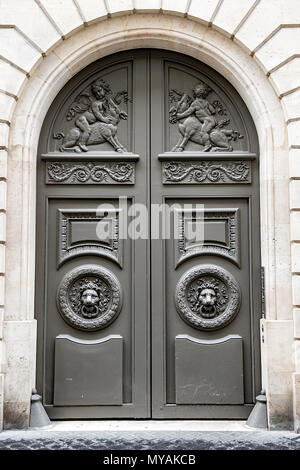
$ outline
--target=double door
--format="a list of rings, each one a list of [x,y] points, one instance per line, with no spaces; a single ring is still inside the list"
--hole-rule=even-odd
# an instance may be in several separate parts
[[[70,80],[53,102],[42,128],[38,153],[37,200],[37,243],[36,314],[38,321],[37,385],[46,409],[52,419],[83,418],[246,418],[252,409],[260,382],[259,335],[260,300],[258,148],[254,125],[244,103],[227,81],[204,64],[181,55],[165,51],[137,50],[108,57],[92,64]]]

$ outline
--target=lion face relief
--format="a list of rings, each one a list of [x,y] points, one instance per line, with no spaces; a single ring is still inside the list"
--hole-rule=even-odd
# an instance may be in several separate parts
[[[195,280],[190,286],[187,293],[187,298],[192,311],[196,314],[204,318],[209,319],[215,318],[224,311],[228,302],[228,297],[227,290],[223,282],[219,279],[208,276],[204,276]]]
[[[213,318],[216,314],[216,307],[217,295],[214,289],[212,288],[203,288],[205,289],[200,290],[198,299],[201,315],[206,318]]]
[[[81,313],[83,317],[88,318],[92,318],[97,316],[99,312],[99,303],[100,299],[98,294],[96,290],[94,289],[88,288],[83,291],[80,299],[81,303]]]

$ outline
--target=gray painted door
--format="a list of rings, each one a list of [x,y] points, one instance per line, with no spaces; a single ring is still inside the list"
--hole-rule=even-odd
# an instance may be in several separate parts
[[[37,383],[45,407],[51,418],[246,418],[251,411],[260,382],[259,335],[260,297],[258,142],[253,122],[242,100],[224,78],[199,61],[166,51],[136,50],[111,56],[94,63],[72,78],[56,98],[48,112],[41,133],[38,155],[37,200],[37,251],[36,316],[38,320],[38,356]],[[141,220],[140,208],[139,203],[149,209],[144,219],[152,236],[123,237],[124,215],[128,212],[131,229]],[[169,232],[156,231],[158,221],[170,220]],[[203,240],[190,238],[190,228],[199,228]]]

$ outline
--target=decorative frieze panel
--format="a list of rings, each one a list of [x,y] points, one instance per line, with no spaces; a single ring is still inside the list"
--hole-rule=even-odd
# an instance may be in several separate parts
[[[104,328],[113,322],[120,312],[122,301],[121,287],[119,282],[112,272],[102,267],[95,265],[84,265],[76,268],[67,273],[63,278],[57,291],[57,303],[59,311],[65,321],[73,327],[80,330],[87,331],[95,331]]]
[[[184,161],[162,162],[162,178],[163,184],[221,184],[244,183],[251,183],[251,162],[239,161],[217,161],[211,160],[209,161]]]
[[[241,295],[240,288],[236,280],[227,270],[215,265],[199,265],[187,271],[180,279],[177,285],[175,295],[175,302],[177,310],[182,319],[191,326],[197,329],[204,330],[214,330],[222,328],[229,324],[235,317],[239,311],[241,300]]]
[[[175,251],[175,269],[184,261],[193,257],[201,255],[215,255],[227,258],[234,262],[238,266],[240,266],[240,245],[239,208],[224,208],[220,209],[216,208],[212,209],[206,208],[200,213],[196,213],[192,210],[177,209],[175,221],[178,223],[178,238],[174,239]],[[194,240],[187,236],[190,223],[195,227],[196,223],[203,224],[203,240]]]
[[[119,240],[119,230],[120,210],[109,209],[105,210],[105,217],[103,212],[98,214],[96,210],[92,209],[58,209],[58,232],[57,263],[59,268],[65,261],[76,256],[88,255],[97,256],[103,256],[110,259],[122,267],[122,240]]]
[[[134,162],[119,161],[117,162],[101,162],[101,163],[89,161],[72,161],[68,162],[64,161],[48,161],[46,164],[46,183],[49,184],[134,184],[135,180],[135,166]]]

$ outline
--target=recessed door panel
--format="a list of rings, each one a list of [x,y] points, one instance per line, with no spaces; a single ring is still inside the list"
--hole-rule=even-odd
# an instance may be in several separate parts
[[[175,343],[178,335],[188,335],[199,341],[220,341],[225,337],[231,334],[240,335],[243,343],[241,362],[245,371],[245,394],[243,398],[243,403],[249,402],[252,398],[252,389],[251,366],[250,304],[249,259],[248,249],[249,243],[249,209],[247,199],[227,198],[193,199],[189,198],[181,199],[165,199],[170,206],[181,205],[183,217],[185,217],[185,207],[203,207],[203,217],[199,219],[204,225],[204,241],[202,250],[196,250],[174,269],[174,246],[182,242],[175,239],[175,223],[180,223],[182,219],[174,217],[173,233],[171,239],[165,241],[165,283],[166,315],[165,319],[166,337],[166,354],[165,358],[167,374],[166,389],[166,400],[168,404],[176,403]],[[236,240],[236,248],[241,254],[239,267],[226,252],[219,251],[220,243],[216,232],[216,241],[209,240],[210,251],[205,251],[206,237],[206,223],[210,224],[210,219],[206,217],[206,213],[210,214],[219,212],[232,214],[239,213],[235,225],[231,227],[231,236]],[[216,360],[213,356],[214,348],[211,348],[211,366]],[[228,387],[224,377],[224,390]],[[226,402],[225,396],[222,404],[231,404]],[[205,368],[202,373],[205,381]],[[194,361],[197,362],[196,354]],[[229,375],[228,381],[232,380]]]
[[[81,236],[81,252],[71,257],[57,270],[57,254],[61,252],[61,238],[59,232],[50,228],[59,225],[60,213],[69,214],[73,213],[83,215],[97,214],[97,207],[109,206],[111,211],[119,202],[115,199],[104,200],[54,199],[48,199],[47,224],[48,228],[47,267],[51,274],[47,278],[47,287],[45,317],[47,334],[52,338],[56,338],[62,335],[70,335],[78,341],[103,340],[109,335],[118,335],[123,338],[123,368],[122,373],[123,403],[132,403],[132,372],[133,326],[132,275],[132,247],[131,240],[117,240],[120,245],[124,244],[123,268],[117,263],[115,258],[99,251],[96,256],[90,248],[91,238]],[[54,341],[48,341],[48,359],[45,371],[45,379],[48,386],[45,396],[46,403],[52,403],[53,397],[53,380],[54,358],[58,359]],[[64,361],[69,361],[61,354],[59,358],[60,365],[64,367]],[[88,295],[93,296],[89,303],[85,301]],[[83,368],[82,377],[86,372]]]
[[[200,340],[187,335],[177,335],[175,339],[175,375],[176,379],[175,386],[175,396],[176,404],[181,405],[202,405],[206,404],[215,405],[244,404],[244,384],[243,361],[243,339],[238,335],[229,335],[220,339],[210,340]]]
[[[123,404],[123,338],[119,335],[111,335],[99,340],[80,340],[74,337],[67,335],[58,335],[55,340],[55,366],[54,389],[54,397],[53,401],[55,406],[119,405]]]

